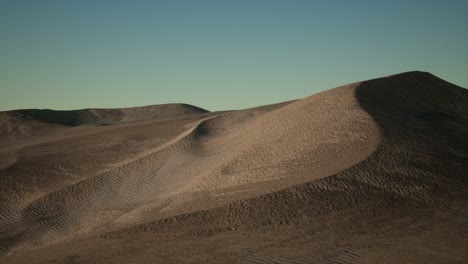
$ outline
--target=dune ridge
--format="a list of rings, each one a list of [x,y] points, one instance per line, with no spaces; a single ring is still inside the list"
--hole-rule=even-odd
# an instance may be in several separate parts
[[[70,128],[76,137],[4,151],[7,161],[0,171],[0,243],[6,263],[37,263],[73,261],[79,263],[105,262],[172,263],[368,263],[423,262],[431,257],[437,262],[464,262],[462,241],[467,237],[467,170],[468,92],[425,72],[410,72],[343,86],[291,102],[237,111],[188,113],[184,112],[159,120],[128,114],[128,119],[120,117],[111,122],[115,128],[89,127],[96,132],[89,134],[80,126]],[[53,247],[65,252],[57,257],[46,253]],[[424,246],[424,241],[430,241],[437,250]],[[25,256],[20,252],[34,252],[34,258]],[[121,120],[133,120],[130,126]],[[68,146],[75,146],[71,155]],[[121,137],[113,143],[113,136]]]

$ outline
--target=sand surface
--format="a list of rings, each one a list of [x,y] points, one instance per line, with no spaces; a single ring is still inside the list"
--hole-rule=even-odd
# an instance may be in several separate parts
[[[468,91],[424,72],[410,72],[342,86],[299,100],[235,111],[211,112],[191,105],[173,104],[119,109],[90,109],[70,111],[26,110],[0,112],[0,263],[343,263],[468,263]]]

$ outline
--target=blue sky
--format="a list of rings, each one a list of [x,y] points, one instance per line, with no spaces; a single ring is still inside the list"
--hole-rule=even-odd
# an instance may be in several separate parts
[[[91,0],[74,1],[44,0],[40,1],[2,0],[0,6],[0,110],[31,108],[69,109],[122,107],[181,102],[192,104],[212,110],[238,109],[300,98],[343,84],[413,70],[428,71],[459,86],[468,87],[468,1],[449,0],[445,1],[379,1],[245,0],[227,1],[223,0],[117,1]]]

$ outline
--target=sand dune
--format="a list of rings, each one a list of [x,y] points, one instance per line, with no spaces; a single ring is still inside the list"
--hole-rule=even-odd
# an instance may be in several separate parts
[[[124,122],[163,119],[186,115],[190,115],[207,113],[207,110],[195,106],[184,104],[166,104],[164,105],[159,105],[140,107],[113,109],[89,109],[65,111],[59,111],[44,109],[33,109],[9,111],[0,113],[0,135],[2,138],[13,139],[23,136],[37,135],[44,131],[44,133],[50,133],[52,128],[80,126],[81,125],[107,125]]]
[[[67,111],[23,110],[0,113],[0,230],[1,263],[428,263],[465,263],[468,259],[465,252],[468,235],[468,177],[468,91],[424,72],[410,72],[335,88],[300,100],[236,111],[211,112],[189,105],[166,105],[123,109]]]

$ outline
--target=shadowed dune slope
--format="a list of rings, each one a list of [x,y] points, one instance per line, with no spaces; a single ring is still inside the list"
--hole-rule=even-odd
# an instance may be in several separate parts
[[[463,263],[468,260],[465,251],[468,232],[468,180],[466,176],[468,169],[468,91],[427,73],[411,72],[343,86],[296,101],[264,107],[161,121],[143,121],[78,137],[80,142],[70,150],[77,138],[65,139],[7,151],[11,162],[0,171],[0,244],[3,248],[5,263],[256,263],[409,263]],[[112,141],[118,134],[122,139]]]

